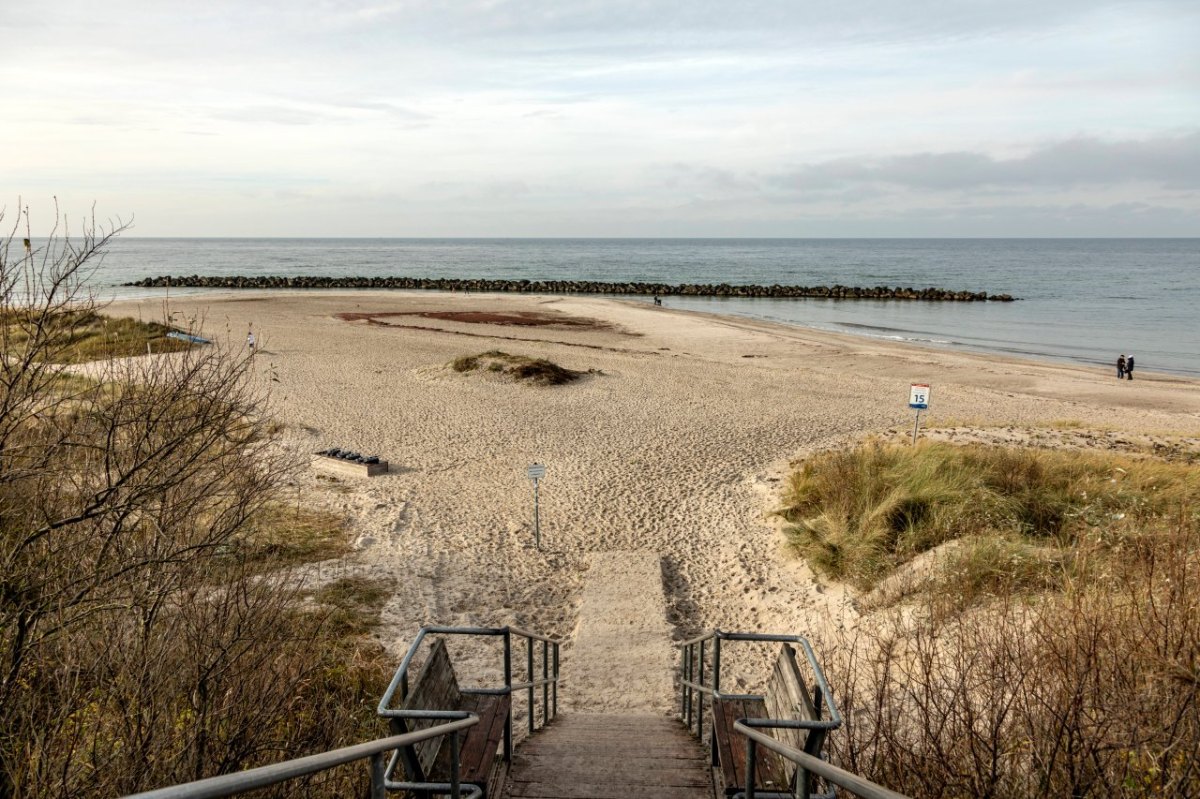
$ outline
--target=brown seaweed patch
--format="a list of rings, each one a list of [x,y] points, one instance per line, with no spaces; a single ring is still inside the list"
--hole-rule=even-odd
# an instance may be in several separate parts
[[[458,323],[529,327],[550,327],[562,329],[589,330],[613,330],[613,325],[600,320],[584,317],[576,317],[532,311],[505,312],[495,311],[412,311],[408,312],[349,312],[336,314],[337,318],[350,322],[361,321],[380,326],[399,326],[388,320],[397,317],[418,317]]]

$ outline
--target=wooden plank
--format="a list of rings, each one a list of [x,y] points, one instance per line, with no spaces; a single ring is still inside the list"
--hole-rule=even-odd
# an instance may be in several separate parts
[[[611,727],[639,727],[654,726],[682,728],[682,723],[676,718],[667,716],[640,714],[618,715],[590,714],[573,714],[569,715],[561,715],[551,721],[556,726],[596,729]]]
[[[672,775],[682,780],[703,771],[703,763],[700,759],[680,761],[662,761],[651,758],[639,760],[624,759],[592,758],[584,754],[575,753],[571,755],[536,759],[514,757],[514,769],[519,768],[519,773],[515,780],[538,781],[533,775],[562,772],[608,774],[614,769],[624,774],[637,775]]]
[[[784,644],[774,666],[773,673],[766,697],[766,704],[769,718],[784,720],[816,720],[816,712],[809,689],[805,684],[796,660],[795,651],[790,645]],[[808,735],[807,731],[780,728],[770,731],[773,736],[799,749],[804,749]]]
[[[673,737],[643,733],[637,735],[619,736],[591,736],[581,733],[574,733],[565,735],[555,735],[553,741],[560,743],[567,743],[590,744],[597,746],[605,746],[609,744],[630,746],[637,745],[643,745],[654,750],[668,750],[674,748],[692,749],[695,745],[695,739],[689,738],[683,736]]]
[[[731,795],[744,789],[748,772],[746,758],[746,738],[734,730],[734,723],[740,719],[765,718],[767,705],[760,699],[728,699],[715,702],[714,733],[718,748],[718,760],[726,794]],[[760,746],[756,748],[756,787],[773,790],[785,790],[788,780],[783,759],[764,747]]]
[[[775,663],[766,698],[768,718],[784,720],[815,720],[817,716],[811,693],[803,678],[798,665],[794,648],[785,642]],[[823,734],[799,729],[776,728],[768,731],[772,736],[794,747],[815,754]],[[783,772],[790,783],[795,770],[795,763],[780,757]]]
[[[696,759],[696,752],[679,749],[648,751],[645,746],[633,745],[618,746],[612,745],[604,748],[605,753],[612,757],[624,757],[649,756],[664,759]],[[589,751],[586,746],[577,742],[567,743],[557,743],[553,741],[524,742],[520,746],[521,753],[532,756],[554,756],[576,751]]]
[[[438,638],[432,646],[429,656],[400,707],[405,710],[456,710],[461,706],[462,698],[444,641]],[[406,748],[415,755],[415,764],[422,773],[408,775],[415,780],[423,780],[431,773],[445,739],[444,735]],[[402,719],[403,724],[410,731],[422,730],[444,722],[440,720]]]
[[[476,784],[485,784],[504,732],[510,700],[509,696],[493,696],[465,695],[462,709],[477,713],[480,717],[480,722],[467,730],[460,754],[462,781]]]
[[[613,799],[642,796],[658,799],[712,799],[712,779],[705,754],[699,743],[684,732],[681,726],[661,717],[613,717],[565,717],[521,744],[515,752],[507,786],[510,799]]]
[[[647,788],[646,796],[652,796],[656,799],[706,799],[710,792],[707,786],[628,786],[621,783],[576,784],[524,783],[518,784],[509,782],[509,796],[513,799],[628,799],[639,794],[639,788]]]
[[[710,782],[704,769],[692,764],[690,768],[629,770],[617,768],[614,772],[610,763],[608,768],[600,769],[591,764],[581,764],[577,762],[563,763],[559,769],[522,769],[514,771],[511,783],[564,781],[577,782],[606,781],[631,785],[706,785]]]
[[[740,784],[734,766],[734,760],[731,749],[732,722],[730,718],[731,712],[735,712],[733,700],[718,700],[713,703],[713,740],[716,746],[718,763],[727,794],[736,793],[737,789]]]

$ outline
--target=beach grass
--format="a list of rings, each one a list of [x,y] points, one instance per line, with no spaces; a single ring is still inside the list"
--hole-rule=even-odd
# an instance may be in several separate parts
[[[368,635],[378,623],[383,606],[393,594],[394,584],[390,579],[354,575],[341,578],[325,585],[313,592],[313,599],[331,610],[327,620],[329,633],[342,638]]]
[[[1200,632],[1200,470],[1191,465],[1106,453],[975,445],[926,444],[916,447],[871,443],[810,458],[791,478],[788,494],[791,541],[820,572],[866,587],[896,588],[866,596],[871,619],[823,634],[824,670],[851,720],[830,745],[835,762],[911,796],[1184,796],[1200,791],[1200,674],[1196,656]],[[923,567],[916,584],[887,578],[912,576]]]
[[[237,545],[238,555],[271,570],[341,557],[351,550],[350,537],[343,518],[336,513],[304,506],[274,502],[267,505],[252,517]]]
[[[566,384],[577,380],[586,373],[565,368],[546,359],[508,353],[498,350],[491,350],[479,354],[459,357],[451,362],[450,366],[455,372],[464,373],[484,371],[505,376],[519,382],[524,382],[545,386]]]
[[[790,523],[786,531],[792,546],[822,574],[867,590],[917,556],[953,541],[961,544],[947,563],[948,573],[972,594],[1002,583],[1041,587],[1068,576],[1074,549],[1098,540],[1120,540],[1200,499],[1200,477],[1194,467],[1114,454],[999,446],[926,443],[916,447],[872,442],[854,448],[819,454],[805,462],[789,478],[781,514]]]
[[[36,330],[37,325],[51,324],[57,328],[52,335],[53,345],[43,352],[45,360],[52,363],[73,364],[110,358],[129,357],[147,354],[147,346],[152,354],[187,350],[192,344],[167,337],[172,328],[162,324],[127,318],[108,317],[91,310],[66,311],[44,320],[26,311],[11,309],[0,316],[5,351],[9,354],[18,354],[33,340],[46,341],[47,335]]]

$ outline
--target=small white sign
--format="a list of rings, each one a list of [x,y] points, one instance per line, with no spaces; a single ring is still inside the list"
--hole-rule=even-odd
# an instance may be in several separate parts
[[[527,474],[528,478],[535,481],[544,478],[546,472],[546,468],[543,464],[534,463],[527,468]]]
[[[909,404],[911,408],[920,409],[927,409],[929,405],[930,395],[930,384],[912,384],[911,387]]]

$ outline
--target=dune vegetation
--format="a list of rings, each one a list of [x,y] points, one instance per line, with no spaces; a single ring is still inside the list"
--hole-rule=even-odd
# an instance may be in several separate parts
[[[1200,469],[1193,465],[1078,451],[938,444],[910,447],[870,443],[809,458],[790,478],[784,511],[792,544],[820,574],[866,589],[882,586],[921,563],[924,577],[863,617],[853,629],[834,630],[820,641],[830,682],[837,687],[847,726],[829,739],[835,761],[913,797],[1176,796],[1200,794],[1200,495]]]
[[[173,329],[160,323],[105,316],[86,303],[74,308],[62,308],[52,316],[45,317],[33,310],[22,308],[9,308],[0,314],[0,345],[6,354],[18,355],[35,343],[41,357],[49,363],[72,364],[102,359],[181,351],[190,348],[192,344],[167,336]],[[39,329],[39,325],[49,325],[53,329]]]
[[[1195,467],[1107,453],[994,446],[929,443],[916,447],[870,443],[856,448],[823,453],[806,461],[790,476],[781,513],[790,522],[787,533],[793,547],[823,574],[867,590],[918,555],[954,541],[957,546],[948,561],[966,570],[969,584],[979,591],[994,587],[1051,587],[1077,575],[1073,569],[1083,548],[1111,548],[1191,506],[1200,498],[1200,474]]]
[[[5,260],[12,242],[0,242],[0,315],[5,354],[0,360],[0,753],[0,797],[111,797],[243,769],[378,736],[374,707],[391,675],[381,647],[367,637],[388,594],[379,585],[347,578],[325,585],[303,579],[304,565],[341,554],[350,547],[342,518],[302,506],[287,487],[293,476],[271,438],[272,425],[266,400],[247,378],[248,357],[216,346],[190,348],[150,369],[106,359],[101,380],[62,375],[58,362],[141,353],[163,328],[111,320],[106,326],[80,286],[81,270],[114,234],[90,231],[69,245],[52,238],[32,274],[31,259]],[[319,775],[275,795],[347,796],[362,790],[365,770],[352,768]]]
[[[450,365],[453,370],[460,373],[480,371],[501,375],[516,381],[532,383],[538,385],[560,385],[576,381],[586,373],[565,368],[545,359],[512,354],[497,350],[492,350],[474,355],[456,358]]]

